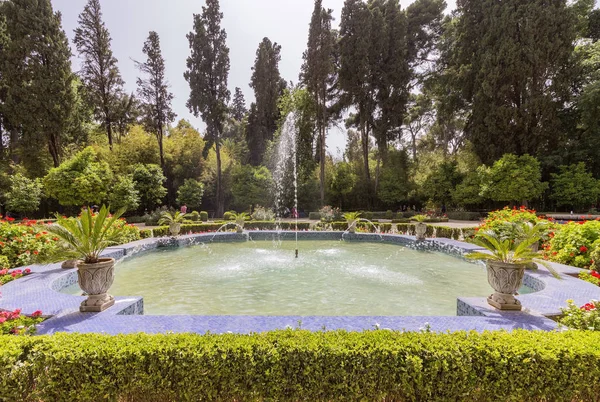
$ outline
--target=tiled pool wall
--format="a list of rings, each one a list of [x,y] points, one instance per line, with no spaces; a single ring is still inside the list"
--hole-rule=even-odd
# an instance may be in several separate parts
[[[488,305],[485,298],[457,298],[457,316],[415,317],[295,317],[259,316],[143,316],[143,299],[139,297],[116,297],[116,305],[101,313],[79,313],[78,308],[84,297],[64,294],[61,290],[77,282],[76,269],[62,270],[59,264],[53,265],[31,267],[34,274],[9,283],[2,287],[3,295],[0,299],[0,309],[22,308],[23,313],[29,314],[40,308],[49,318],[39,326],[38,333],[73,332],[104,332],[109,333],[146,332],[152,333],[171,332],[257,332],[296,326],[299,321],[303,323],[301,328],[319,330],[324,327],[328,329],[369,330],[378,327],[400,330],[421,330],[425,325],[436,331],[475,330],[479,331],[522,328],[544,330],[554,330],[557,324],[548,317],[559,314],[567,299],[574,299],[576,303],[583,304],[591,299],[600,299],[600,288],[570,276],[579,270],[575,268],[554,264],[554,268],[561,273],[562,280],[554,279],[544,267],[536,271],[526,271],[523,284],[538,292],[519,296],[524,308],[523,312],[501,312]],[[143,252],[165,247],[183,247],[214,242],[237,242],[269,240],[330,240],[357,242],[383,242],[429,252],[443,252],[463,259],[466,253],[481,249],[473,244],[442,238],[418,241],[412,236],[392,234],[377,234],[330,232],[305,232],[251,231],[243,233],[196,234],[170,238],[147,239],[121,246],[107,249],[103,256],[119,259],[131,257]]]

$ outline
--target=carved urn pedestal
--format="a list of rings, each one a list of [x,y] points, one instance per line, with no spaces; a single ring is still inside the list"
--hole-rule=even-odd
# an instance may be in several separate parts
[[[357,224],[357,220],[354,220],[349,222],[348,229],[347,229],[349,233],[356,233]]]
[[[501,310],[513,310],[520,311],[522,308],[520,301],[513,296],[521,286],[526,266],[521,264],[512,264],[488,260],[486,263],[489,283],[496,292],[487,298],[489,305]]]
[[[114,280],[114,270],[115,260],[112,258],[101,258],[98,262],[89,264],[79,261],[77,265],[78,271],[78,282],[80,287],[89,297],[80,304],[80,312],[101,312],[114,305],[115,301],[114,297],[107,293],[109,289],[112,285]]]
[[[427,226],[426,224],[422,222],[418,222],[416,225],[415,229],[416,235],[416,240],[418,241],[422,241],[426,239]]]
[[[169,224],[169,229],[171,236],[175,236],[179,235],[181,228],[181,223],[177,223],[173,222]]]

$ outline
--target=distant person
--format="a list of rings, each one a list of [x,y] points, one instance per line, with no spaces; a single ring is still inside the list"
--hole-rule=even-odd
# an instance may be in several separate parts
[[[444,204],[442,204],[441,211],[442,214],[446,214],[446,205]]]
[[[181,206],[180,210],[181,214],[185,215],[187,212],[187,207],[185,204]]]
[[[292,207],[291,214],[292,212],[292,218],[298,218],[298,213],[295,207]]]

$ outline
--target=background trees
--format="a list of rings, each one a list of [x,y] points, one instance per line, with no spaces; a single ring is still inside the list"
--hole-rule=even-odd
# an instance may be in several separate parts
[[[201,115],[207,126],[206,134],[204,138],[207,142],[207,149],[215,145],[217,167],[216,188],[216,203],[217,215],[221,216],[224,211],[224,190],[222,184],[221,139],[230,93],[227,87],[229,68],[229,50],[226,44],[227,33],[220,26],[223,15],[220,11],[218,0],[208,0],[201,14],[194,14],[194,31],[188,34],[188,38],[191,54],[187,61],[187,70],[184,75],[190,86],[190,96],[186,106],[197,116]]]

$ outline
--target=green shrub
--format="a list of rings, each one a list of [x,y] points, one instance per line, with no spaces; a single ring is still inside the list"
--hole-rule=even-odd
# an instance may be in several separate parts
[[[317,332],[288,330],[248,335],[227,334],[202,336],[193,334],[159,335],[140,334],[112,336],[97,334],[59,334],[35,337],[0,337],[0,384],[4,400],[83,401],[165,401],[232,400],[326,401],[593,401],[598,399],[600,370],[600,333],[573,331],[551,333],[527,331],[441,334],[429,333],[403,333],[391,331],[345,332]]]
[[[392,223],[410,223],[410,219],[406,218],[397,218],[392,220]]]
[[[600,286],[600,277],[598,277],[599,273],[598,275],[595,271],[581,271],[578,276],[579,279],[586,281],[593,284],[597,286]]]
[[[236,211],[228,211],[224,213],[223,218],[226,221],[235,220],[237,213]]]
[[[10,217],[5,220],[0,219],[0,251],[2,258],[2,265],[8,265],[1,268],[10,268],[23,266],[31,264],[35,256],[42,256],[51,254],[56,247],[58,238],[51,235],[46,231],[44,226],[38,225],[36,221],[24,221],[21,223],[14,223]]]
[[[132,224],[136,224],[145,223],[146,221],[147,216],[131,216],[125,218],[127,222],[128,223]]]
[[[590,254],[600,246],[600,221],[572,222],[567,224],[561,225],[545,247],[545,256],[551,260],[560,263],[582,268],[591,266],[593,258]]]
[[[144,215],[145,221],[145,225],[148,226],[158,226],[158,223],[163,213],[169,211],[168,207],[164,206],[159,208],[158,208],[153,211],[149,214]]]
[[[405,218],[411,218],[419,213],[415,212],[416,211],[406,211],[402,213],[402,217]]]
[[[475,212],[457,211],[453,211],[455,212],[448,212],[447,215],[448,218],[453,220],[472,221],[479,221],[482,217],[481,213]]]
[[[153,233],[152,229],[141,229],[140,232],[140,238],[143,239],[149,238],[153,237]]]
[[[386,211],[385,215],[385,219],[389,219],[389,220],[393,219],[394,213],[393,215],[393,211],[389,210],[387,211]]]
[[[598,244],[590,254],[591,262],[592,263],[590,268],[598,272],[600,272],[600,244]]]
[[[197,222],[200,221],[200,213],[197,211],[192,211],[192,212],[188,214],[188,218],[193,222]]]
[[[200,220],[203,222],[207,222],[208,220],[208,212],[205,211],[201,211],[200,214]]]

